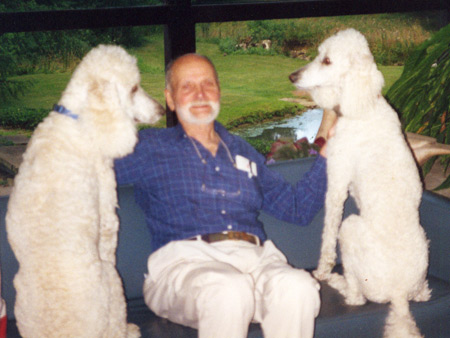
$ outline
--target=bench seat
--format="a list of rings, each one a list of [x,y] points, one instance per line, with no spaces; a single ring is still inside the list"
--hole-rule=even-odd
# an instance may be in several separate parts
[[[126,186],[118,188],[120,208],[117,210],[121,221],[117,254],[117,266],[123,280],[128,304],[128,320],[139,325],[144,338],[177,337],[175,338],[197,337],[196,330],[172,323],[156,316],[145,306],[142,294],[142,287],[147,267],[147,259],[151,251],[150,242],[150,235],[145,225],[143,213],[134,201],[133,188]],[[424,192],[420,208],[421,222],[430,241],[430,263],[428,277],[433,296],[430,301],[421,303],[410,302],[411,310],[422,333],[428,338],[450,338],[450,200],[429,192]],[[362,306],[347,306],[338,292],[322,282],[321,294],[322,304],[320,313],[316,321],[315,337],[345,338],[382,337],[384,322],[387,315],[388,305],[369,302]],[[300,227],[277,220],[263,213],[260,217],[268,236],[286,255],[293,266],[313,270],[317,263],[319,257],[324,214],[322,209],[308,227]],[[13,311],[15,292],[12,284],[12,280],[17,270],[17,263],[6,240],[5,225],[5,217],[8,197],[1,197],[0,202],[0,257],[2,281],[2,296],[7,304],[8,326],[7,338],[20,337],[15,324]],[[278,171],[294,184],[308,169],[312,163],[313,159],[300,159],[271,165],[272,169]],[[263,337],[259,324],[251,324],[248,337]],[[346,204],[345,215],[358,212],[354,204],[350,199]]]

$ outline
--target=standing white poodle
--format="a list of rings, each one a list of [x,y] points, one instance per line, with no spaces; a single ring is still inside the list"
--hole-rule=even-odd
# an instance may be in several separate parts
[[[314,276],[321,280],[326,280],[344,296],[349,305],[363,305],[367,299],[379,303],[392,302],[384,332],[386,337],[398,338],[405,337],[420,337],[420,332],[409,309],[409,300],[424,301],[429,300],[430,292],[426,278],[428,262],[428,243],[423,229],[420,225],[418,210],[422,192],[422,187],[416,164],[405,140],[397,114],[387,103],[381,93],[384,80],[375,63],[364,35],[352,29],[340,32],[324,41],[319,48],[319,54],[313,62],[290,75],[291,81],[299,88],[307,90],[318,105],[336,111],[339,117],[335,129],[335,136],[330,139],[327,149],[328,159],[328,188],[325,205],[326,213],[319,264]],[[360,211],[360,215],[351,215],[342,222],[343,207],[349,192],[353,196]],[[331,272],[335,264],[337,238],[341,249],[345,277]]]
[[[24,155],[9,202],[6,220],[9,241],[19,263],[19,270],[13,282],[17,292],[15,311],[19,331],[23,337],[88,337],[140,337],[139,327],[126,323],[126,304],[121,280],[115,268],[115,255],[119,222],[115,211],[117,204],[116,183],[113,168],[113,158],[124,156],[132,151],[137,140],[135,120],[150,123],[156,122],[162,116],[163,108],[146,94],[140,86],[140,76],[136,60],[119,47],[101,45],[88,53],[76,69],[58,104],[45,120],[37,127]]]

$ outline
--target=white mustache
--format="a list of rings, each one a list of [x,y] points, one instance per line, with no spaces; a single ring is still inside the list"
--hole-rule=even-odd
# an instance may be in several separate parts
[[[220,103],[213,101],[194,101],[182,106],[177,108],[177,112],[180,119],[191,123],[199,125],[203,124],[207,124],[215,120],[219,113],[220,109]],[[199,107],[208,105],[211,109],[211,113],[209,117],[203,118],[200,119],[196,117],[190,112],[190,108],[194,107]]]
[[[210,101],[196,101],[194,102],[190,102],[188,105],[189,108],[194,107],[202,106],[207,105],[212,107],[213,105],[214,104]]]

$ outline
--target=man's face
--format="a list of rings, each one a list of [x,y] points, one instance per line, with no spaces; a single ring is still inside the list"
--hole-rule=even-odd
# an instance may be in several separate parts
[[[208,124],[215,120],[220,110],[220,89],[215,77],[214,70],[208,62],[196,56],[190,55],[180,59],[173,65],[172,72],[172,79],[170,88],[165,91],[167,103],[170,109],[175,110],[180,120],[186,122],[194,124]]]

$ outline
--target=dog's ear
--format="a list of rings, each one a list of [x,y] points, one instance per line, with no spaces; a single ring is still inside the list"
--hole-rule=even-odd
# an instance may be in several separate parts
[[[384,84],[384,79],[381,73],[377,68],[372,55],[369,52],[353,55],[350,61],[350,69],[344,76],[342,82],[341,110],[345,116],[351,116],[356,117],[371,113],[371,108],[374,107],[375,100],[381,95],[381,90]]]
[[[108,157],[114,157],[123,156],[129,152],[132,148],[136,141],[136,134],[133,122],[122,109],[121,102],[121,96],[125,95],[120,89],[118,84],[113,81],[99,79],[99,80],[91,82],[88,97],[88,107],[82,120],[84,130],[90,135],[91,139],[101,151],[103,156]]]
[[[96,79],[91,82],[90,83],[88,91],[89,107],[94,109],[97,107],[104,109],[109,106],[118,104],[119,100],[117,90],[112,82],[102,79]]]

